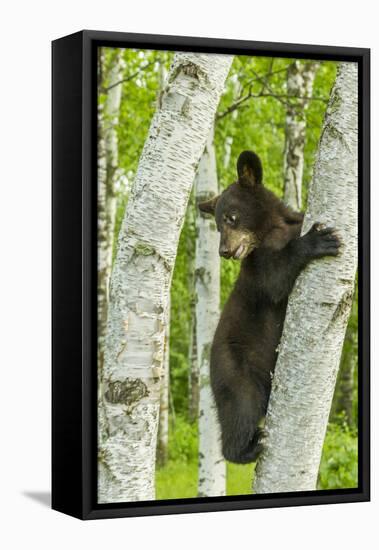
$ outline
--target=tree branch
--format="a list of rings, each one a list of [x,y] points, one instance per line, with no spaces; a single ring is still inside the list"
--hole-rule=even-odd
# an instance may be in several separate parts
[[[232,112],[237,109],[244,103],[250,99],[264,98],[271,97],[276,99],[285,105],[285,106],[293,108],[293,105],[287,101],[283,101],[286,99],[294,99],[310,101],[320,101],[326,104],[329,103],[327,99],[322,97],[306,96],[300,96],[284,94],[269,93],[265,93],[261,92],[257,94],[254,94],[249,92],[249,93],[239,99],[231,105],[224,111],[220,113],[216,116],[216,120],[220,120]]]
[[[287,71],[287,68],[280,69],[272,72],[272,63],[270,69],[265,75],[260,75],[253,69],[250,70],[254,73],[254,78],[244,85],[242,89],[246,89],[247,85],[249,88],[249,92],[243,96],[241,96],[223,112],[216,115],[216,120],[220,120],[237,109],[243,104],[252,98],[256,99],[259,98],[271,97],[276,99],[282,103],[287,108],[293,109],[295,106],[289,100],[320,101],[326,104],[328,103],[328,98],[309,96],[301,96],[276,93],[273,89],[268,81],[268,78],[276,74]],[[259,81],[262,85],[261,91],[258,93],[252,93],[252,84]]]
[[[265,74],[265,78],[267,78],[287,71],[287,68],[283,68],[274,71],[270,70]],[[246,83],[242,85],[242,91],[248,87],[249,87],[250,90],[252,84],[258,80],[255,76],[254,78],[251,79]]]
[[[147,68],[155,63],[155,61],[151,61],[146,64],[146,65],[139,67],[139,69],[134,73],[125,78],[120,80],[109,86],[102,89],[101,92],[106,93],[113,88],[121,84],[129,81],[133,79],[138,76],[141,72],[147,69]]]

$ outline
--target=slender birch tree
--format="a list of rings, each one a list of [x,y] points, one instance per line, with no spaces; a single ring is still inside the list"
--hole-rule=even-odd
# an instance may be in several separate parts
[[[186,222],[189,228],[186,241],[186,249],[188,261],[188,285],[190,300],[190,321],[188,355],[188,412],[190,422],[197,422],[199,413],[199,367],[197,359],[196,322],[196,303],[195,280],[195,265],[196,243],[196,218],[197,214],[196,199],[196,179],[193,187],[186,214]]]
[[[99,140],[98,145],[98,295],[98,350],[99,370],[101,371],[103,361],[109,293],[109,283],[112,266],[112,259],[114,240],[114,233],[116,213],[116,189],[118,162],[118,144],[117,127],[119,120],[122,87],[113,85],[120,81],[124,66],[122,56],[122,50],[118,50],[113,58],[109,71],[108,83],[109,89],[106,93],[106,100],[99,110],[98,125]],[[103,64],[103,55],[98,61]]]
[[[354,425],[353,396],[354,398],[354,379],[358,364],[357,348],[358,344],[358,336],[357,325],[352,327],[348,327],[345,339],[345,344],[340,365],[332,407],[331,416],[332,421],[336,421],[342,413],[351,429]],[[356,300],[354,301],[353,308],[357,306]],[[357,310],[354,314],[357,315]]]
[[[102,503],[126,501],[152,500],[155,496],[155,461],[165,330],[170,285],[180,232],[196,168],[206,141],[232,60],[232,56],[206,54],[178,53],[175,57],[143,150],[119,235],[117,254],[112,274],[103,380],[101,390],[105,421],[99,435],[98,501]]]
[[[160,400],[159,413],[158,439],[157,446],[157,463],[161,466],[165,465],[168,459],[169,422],[169,400],[170,378],[170,363],[169,359],[170,347],[170,299],[169,301],[167,315],[165,335],[163,369]]]
[[[223,165],[225,169],[229,166],[230,161],[233,142],[233,135],[228,135],[225,139]],[[241,86],[238,78],[238,74],[235,74],[231,79],[232,83],[233,97],[233,102],[235,102],[240,94]],[[238,108],[233,110],[231,114],[232,119],[235,124],[238,114]]]
[[[157,463],[161,466],[167,463],[168,457],[169,420],[169,401],[170,379],[170,313],[171,299],[169,299],[167,310],[166,326],[165,330],[164,351],[163,369],[160,400],[159,415],[158,437],[157,446]],[[160,96],[164,89],[166,84],[167,75],[167,71],[163,63],[161,63],[159,68],[160,84],[160,91],[158,97],[158,103],[157,107],[159,107]]]
[[[314,490],[316,486],[320,461],[347,322],[351,308],[357,264],[357,153],[358,97],[357,64],[346,62],[340,64],[326,113],[313,179],[309,192],[308,205],[302,232],[307,232],[312,224],[317,221],[335,227],[342,240],[341,254],[336,258],[326,258],[312,262],[298,279],[290,297],[272,388],[266,421],[266,433],[263,453],[257,465],[254,489],[256,493],[267,493]]]
[[[306,137],[306,113],[309,103],[309,98],[312,96],[313,84],[315,76],[319,63],[314,61],[306,61],[296,60],[288,67],[287,74],[287,93],[295,99],[287,105],[285,132],[284,175],[284,200],[289,206],[295,210],[301,210],[302,206],[302,185],[304,161],[304,149]]]
[[[199,370],[196,331],[196,306],[195,308],[196,295],[193,291],[195,285],[195,281],[191,279],[190,283],[191,287],[191,292],[194,296],[191,305],[191,334],[189,352],[189,363],[190,367],[189,380],[189,416],[191,421],[198,419],[200,394],[199,381]],[[203,166],[202,171],[204,174],[208,171],[212,180],[215,184],[210,183],[210,192],[217,192],[218,182],[216,167],[215,154],[213,139],[214,139],[214,134],[208,138],[208,143],[206,147],[200,164]],[[230,135],[225,137],[223,164],[225,169],[229,165],[233,141],[233,136]],[[237,99],[241,88],[237,73],[230,78],[232,89],[233,102]],[[231,112],[232,121],[235,122],[238,116],[238,108]],[[196,240],[203,238],[199,234],[197,229],[196,234]],[[196,211],[196,217],[200,217],[200,212]],[[206,193],[206,182],[204,182],[204,190]],[[200,176],[200,165],[197,178]]]
[[[338,390],[338,394],[334,408],[334,413],[335,417],[341,414],[345,415],[347,424],[352,428],[354,424],[353,415],[353,402],[354,380],[354,376],[357,366],[357,356],[351,352],[341,364],[337,385]]]
[[[219,318],[220,298],[220,258],[218,252],[219,237],[214,218],[197,209],[196,220],[195,287],[196,303],[196,338],[197,360],[199,368],[199,471],[198,492],[199,496],[218,496],[225,495],[226,465],[221,452],[221,436],[216,407],[210,385],[210,349]],[[214,133],[212,128],[199,164],[195,185],[196,204],[209,199],[218,194],[218,183],[215,151],[213,141]]]
[[[194,275],[190,277],[189,283],[191,300],[190,309],[191,313],[190,324],[190,339],[188,353],[188,363],[189,367],[188,384],[189,418],[191,422],[198,420],[199,408],[199,367],[197,354],[196,323],[196,306],[195,283],[195,277]],[[194,258],[192,258],[193,268],[193,272],[195,269],[195,265]]]

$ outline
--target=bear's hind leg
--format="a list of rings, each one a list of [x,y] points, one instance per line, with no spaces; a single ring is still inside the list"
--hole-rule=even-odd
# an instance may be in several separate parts
[[[223,445],[223,455],[225,459],[231,462],[238,464],[246,464],[251,463],[256,461],[259,455],[262,450],[262,446],[260,440],[263,431],[261,428],[257,428],[252,438],[249,442],[245,447],[241,447],[241,441],[226,441]]]
[[[239,464],[245,464],[253,462],[256,460],[262,448],[260,441],[262,430],[258,425],[263,413],[260,406],[249,399],[240,401],[229,399],[226,405],[225,400],[221,415],[219,410],[219,415],[222,431],[222,450],[224,458],[231,462]]]

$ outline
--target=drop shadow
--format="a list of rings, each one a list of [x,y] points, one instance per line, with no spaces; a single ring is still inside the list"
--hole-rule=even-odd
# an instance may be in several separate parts
[[[46,507],[51,507],[51,493],[47,491],[23,491],[23,495]]]

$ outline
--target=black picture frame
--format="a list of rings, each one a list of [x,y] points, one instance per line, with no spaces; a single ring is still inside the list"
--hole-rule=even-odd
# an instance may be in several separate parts
[[[366,501],[370,500],[370,174],[370,49],[358,48],[151,35],[85,30],[52,42],[52,122],[53,244],[52,345],[52,508],[81,519],[113,518],[118,517],[291,506]],[[359,479],[358,488],[277,494],[184,499],[100,505],[96,503],[97,415],[96,385],[97,381],[96,351],[97,311],[96,257],[97,253],[97,232],[96,139],[97,121],[96,50],[98,46],[106,46],[200,52],[257,55],[357,62],[359,73],[359,375],[359,440],[358,449]]]

